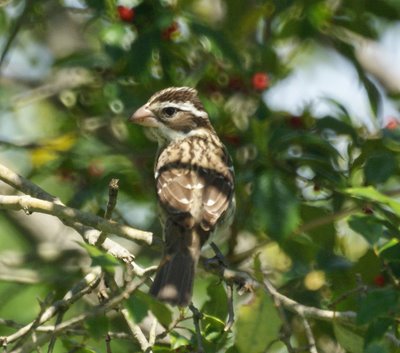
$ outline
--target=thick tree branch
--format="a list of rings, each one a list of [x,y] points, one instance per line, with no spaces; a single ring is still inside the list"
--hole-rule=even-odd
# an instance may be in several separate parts
[[[87,225],[105,232],[114,234],[129,240],[142,241],[150,245],[153,241],[152,233],[135,229],[125,225],[122,225],[114,221],[107,220],[98,216],[75,209],[53,202],[43,200],[26,195],[22,196],[0,196],[0,208],[14,210],[22,210],[27,213],[38,212],[53,215],[57,217],[62,221],[66,219],[70,221],[75,221]]]
[[[126,308],[122,308],[121,313],[131,332],[131,333],[135,338],[139,344],[143,352],[152,353],[151,347],[148,341],[140,327],[134,322],[131,316]]]
[[[58,199],[45,191],[35,184],[14,172],[5,166],[0,163],[0,180],[25,194],[26,194],[40,199],[62,204]]]
[[[1,164],[0,165],[0,180],[11,186],[17,190],[34,197],[65,207],[60,200],[45,191],[35,184],[14,172],[8,168]],[[104,251],[130,265],[132,270],[136,275],[141,276],[153,271],[155,267],[151,267],[146,269],[142,268],[134,262],[134,256],[125,248],[116,242],[108,238],[106,238],[100,246]],[[73,228],[79,233],[86,242],[95,246],[101,232],[93,227],[90,227],[79,222],[72,217],[61,219],[64,224]],[[158,238],[154,238],[153,240],[158,242]]]

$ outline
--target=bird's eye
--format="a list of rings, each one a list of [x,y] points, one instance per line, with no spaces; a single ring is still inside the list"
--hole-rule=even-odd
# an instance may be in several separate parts
[[[167,107],[162,110],[162,111],[165,116],[170,117],[171,117],[176,113],[177,109],[173,107]]]

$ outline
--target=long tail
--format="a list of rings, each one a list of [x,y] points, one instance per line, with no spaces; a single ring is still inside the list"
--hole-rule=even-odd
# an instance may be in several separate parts
[[[201,245],[199,237],[195,231],[178,229],[178,227],[172,227],[175,231],[166,235],[166,245],[165,254],[161,262],[153,284],[150,289],[150,294],[162,301],[167,302],[173,305],[186,306],[191,302],[195,272],[200,254]]]

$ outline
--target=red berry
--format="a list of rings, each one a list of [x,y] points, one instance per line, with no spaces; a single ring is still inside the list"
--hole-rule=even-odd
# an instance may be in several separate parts
[[[232,77],[229,79],[228,86],[229,88],[234,91],[239,91],[243,89],[245,85],[244,84],[243,80],[239,77]]]
[[[89,176],[96,178],[102,176],[104,172],[104,168],[102,164],[97,162],[92,162],[88,167],[87,171],[88,171]]]
[[[234,146],[239,146],[241,142],[241,140],[239,136],[235,135],[226,135],[225,137],[224,135],[224,140],[228,142],[230,144]]]
[[[289,125],[294,129],[300,129],[304,127],[304,124],[302,118],[297,116],[291,116],[289,120]]]
[[[177,34],[179,30],[179,26],[177,22],[174,21],[171,25],[162,31],[162,38],[165,40],[169,40],[173,39],[174,35],[176,35]]]
[[[254,74],[252,78],[252,84],[254,89],[260,91],[261,91],[265,89],[269,86],[269,78],[267,74],[263,72],[258,72]]]
[[[133,20],[135,13],[134,9],[123,6],[119,5],[117,8],[120,20],[127,22],[131,22]]]
[[[392,130],[396,129],[399,124],[398,120],[394,118],[390,118],[388,122],[385,127],[387,129]]]
[[[373,282],[374,280],[375,285],[379,287],[381,287],[385,286],[386,282],[385,277],[381,274],[376,276],[375,275]]]

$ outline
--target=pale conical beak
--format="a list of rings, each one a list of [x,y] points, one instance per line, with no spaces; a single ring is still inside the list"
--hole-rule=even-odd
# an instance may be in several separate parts
[[[130,122],[149,127],[156,127],[158,126],[158,122],[153,112],[151,112],[146,105],[145,105],[136,110],[136,111],[129,119]]]

